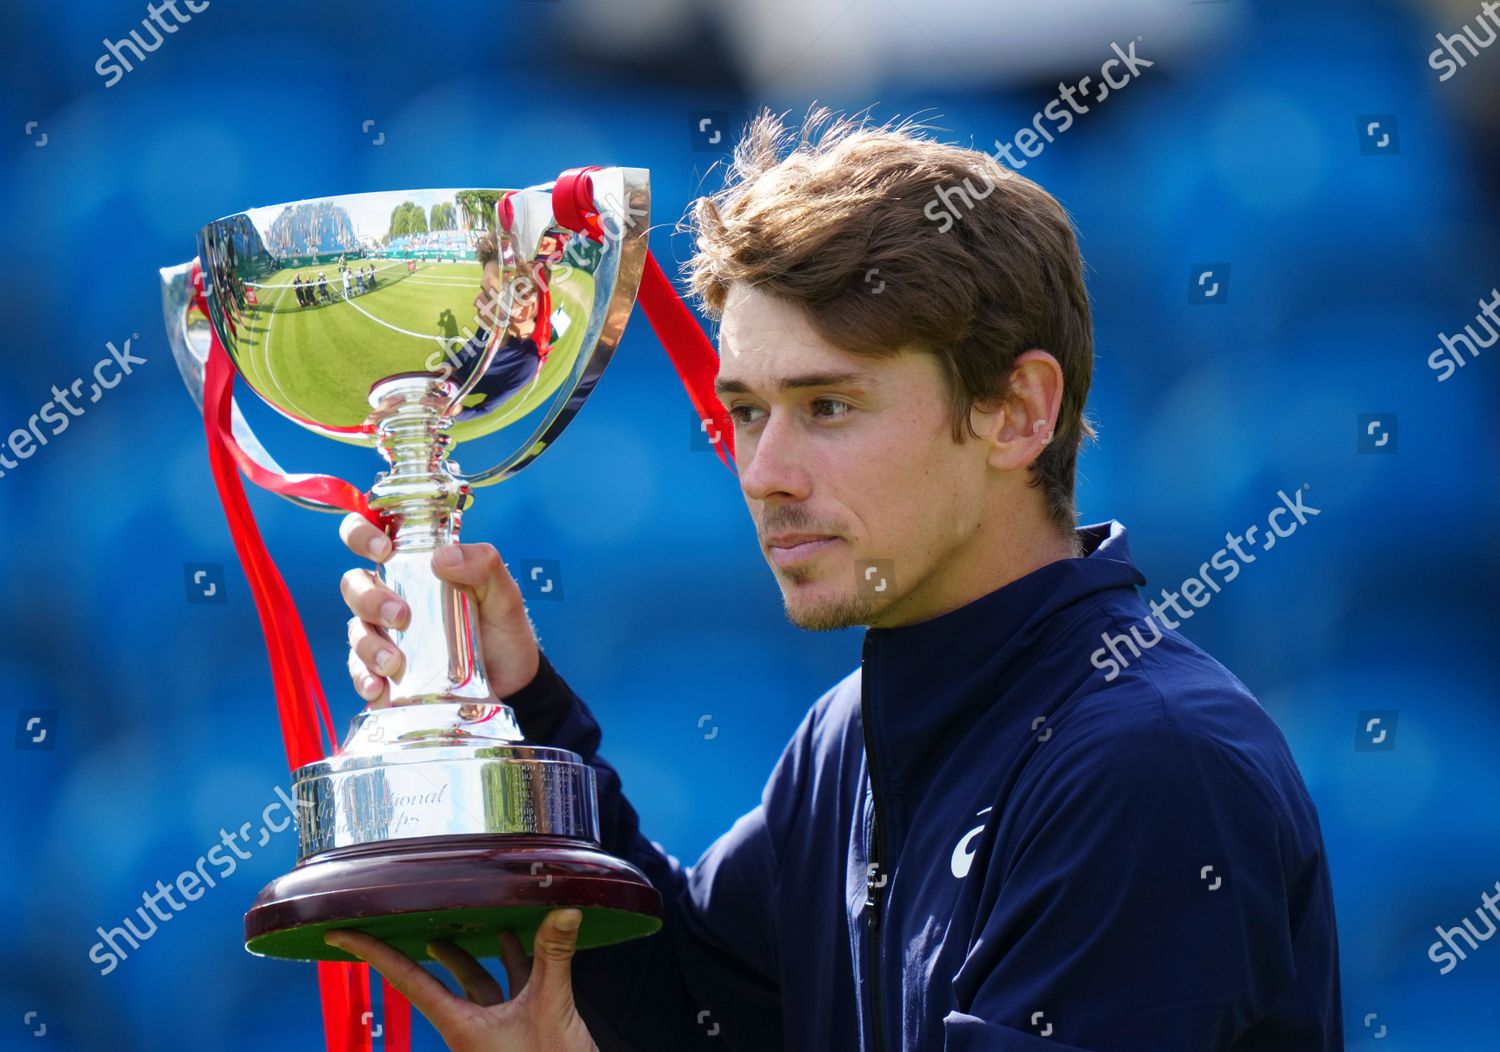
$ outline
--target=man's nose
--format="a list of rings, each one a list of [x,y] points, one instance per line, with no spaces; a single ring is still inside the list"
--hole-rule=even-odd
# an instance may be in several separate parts
[[[808,473],[805,455],[794,423],[772,411],[756,435],[749,441],[736,440],[737,464],[742,491],[749,499],[762,500],[778,498],[800,500],[808,495]]]

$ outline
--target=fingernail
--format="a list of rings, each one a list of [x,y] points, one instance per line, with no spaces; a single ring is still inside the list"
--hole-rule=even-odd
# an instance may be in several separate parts
[[[384,675],[391,675],[397,666],[399,658],[394,650],[384,649],[377,654],[376,665],[377,670]]]
[[[323,936],[325,944],[340,948],[344,948],[343,935],[341,931],[329,931]]]
[[[434,554],[434,562],[440,565],[451,567],[456,567],[462,563],[462,554],[457,544],[451,543],[437,547]]]
[[[384,622],[390,626],[395,626],[400,618],[402,610],[402,605],[393,599],[383,604],[381,608],[381,615]]]
[[[390,539],[385,534],[380,534],[373,539],[370,546],[371,554],[377,558],[381,558],[390,553],[392,547]]]
[[[555,926],[561,931],[573,931],[579,928],[581,921],[581,911],[574,909],[568,909],[558,914],[554,921]]]
[[[375,678],[367,675],[362,678],[359,688],[361,694],[368,700],[373,700],[379,693],[379,685]]]

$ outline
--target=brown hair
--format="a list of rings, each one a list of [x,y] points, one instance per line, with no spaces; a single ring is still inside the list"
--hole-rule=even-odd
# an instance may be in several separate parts
[[[1033,485],[1041,485],[1049,518],[1069,534],[1076,526],[1074,486],[1079,445],[1094,432],[1083,411],[1093,369],[1091,313],[1075,234],[1064,208],[1040,186],[981,152],[936,142],[914,123],[873,127],[819,107],[808,114],[795,144],[779,118],[764,110],[749,125],[735,149],[723,190],[695,202],[688,223],[697,251],[686,267],[691,289],[713,319],[721,315],[730,282],[740,281],[800,305],[820,337],[852,353],[884,358],[912,348],[936,355],[949,385],[954,443],[976,436],[968,413],[973,402],[1003,397],[1016,356],[1032,347],[1049,351],[1060,364],[1065,385],[1053,439],[1032,464]]]
[[[482,265],[498,260],[499,252],[496,238],[493,233],[486,231],[477,238],[475,243],[476,261]]]

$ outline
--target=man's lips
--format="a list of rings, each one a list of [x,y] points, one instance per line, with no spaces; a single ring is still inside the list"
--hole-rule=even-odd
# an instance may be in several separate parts
[[[840,538],[830,535],[804,534],[787,534],[768,539],[768,548],[772,559],[779,567],[786,567],[802,561],[833,546]]]

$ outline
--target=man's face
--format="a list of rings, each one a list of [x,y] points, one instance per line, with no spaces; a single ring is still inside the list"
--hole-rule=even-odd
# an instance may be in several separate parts
[[[487,331],[494,332],[499,327],[498,308],[501,292],[501,276],[498,260],[490,260],[483,264],[480,290],[474,301],[476,316]]]
[[[720,397],[735,422],[735,450],[740,483],[766,557],[781,588],[788,618],[800,627],[817,630],[903,623],[934,617],[959,553],[980,528],[986,481],[985,455],[978,443],[953,443],[947,389],[936,358],[915,350],[880,360],[858,356],[829,344],[816,334],[798,306],[735,282],[731,287],[721,321]],[[782,547],[772,543],[781,533],[833,536],[832,540]]]

